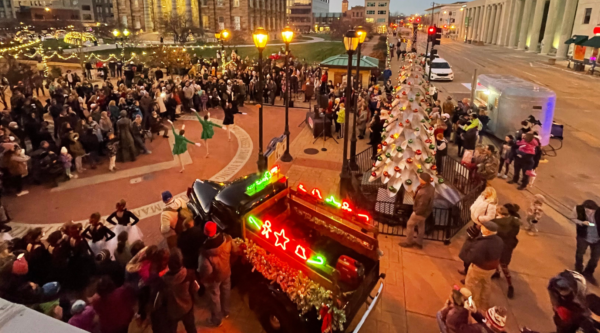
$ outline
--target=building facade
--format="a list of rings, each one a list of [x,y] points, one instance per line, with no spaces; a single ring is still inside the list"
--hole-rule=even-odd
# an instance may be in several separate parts
[[[114,17],[121,26],[133,29],[142,29],[146,31],[158,31],[165,20],[174,17],[185,19],[190,28],[203,28],[206,33],[213,33],[224,29],[228,29],[235,33],[235,31],[241,31],[249,33],[257,27],[263,27],[274,36],[278,35],[286,24],[286,16],[287,0],[281,0],[113,0]]]
[[[593,26],[599,23],[598,11],[600,11],[600,0],[476,0],[467,4],[465,19],[462,23],[465,28],[462,35],[465,40],[471,42],[480,42],[494,45],[498,45],[539,53],[543,55],[553,55],[558,59],[566,59],[570,45],[565,43],[577,32],[586,35],[592,35]]]
[[[313,18],[315,14],[329,13],[329,0],[293,0],[292,5],[289,10],[287,21],[290,26],[297,31],[307,33],[312,30],[314,30],[314,20]]]
[[[383,33],[387,31],[387,27],[389,23],[389,4],[390,6],[389,0],[365,0],[365,20],[367,23],[371,23],[375,26],[378,33]]]
[[[600,0],[579,0],[577,11],[575,17],[572,35],[588,36],[591,39],[594,35],[594,28],[600,26]],[[589,59],[593,55],[594,49],[593,47],[586,47],[586,51],[585,58]],[[595,55],[596,59],[597,55]]]
[[[12,0],[0,0],[0,20],[4,19],[8,19],[7,20],[16,18],[14,11],[13,13],[12,4]]]
[[[330,12],[326,13],[315,13],[313,16],[313,22],[314,28],[313,26],[315,32],[320,32],[329,31],[331,26],[334,21],[340,20],[345,16],[340,12]]]
[[[345,12],[344,15],[345,19],[347,19],[351,20],[354,24],[354,25],[361,24],[365,22],[365,7],[363,6],[355,6]]]
[[[61,0],[55,1],[21,0],[12,0],[12,17],[36,21],[80,21],[84,23],[91,23],[95,22],[95,17],[93,9],[93,0]]]
[[[461,24],[464,20],[465,14],[466,2],[455,2],[455,3],[437,6],[429,8],[425,11],[426,15],[423,20],[425,24],[432,25],[442,28],[444,34],[461,34]]]

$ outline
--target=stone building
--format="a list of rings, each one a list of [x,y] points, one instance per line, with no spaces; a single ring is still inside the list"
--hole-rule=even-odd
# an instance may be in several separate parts
[[[314,16],[317,14],[329,13],[329,0],[290,0],[291,6],[289,7],[288,22],[293,29],[300,32],[307,33],[312,30],[314,31]]]
[[[378,33],[382,33],[386,32],[389,22],[389,10],[390,0],[366,0],[365,2],[366,6],[365,11],[365,19],[367,23],[373,23]]]
[[[477,0],[467,3],[465,19],[461,24],[464,28],[462,38],[471,43],[478,42],[495,45],[499,45],[544,55],[554,55],[558,59],[565,59],[570,45],[565,43],[571,39],[575,30],[579,29],[581,25],[587,25],[595,18],[593,25],[598,24],[598,16],[593,16],[593,8],[598,8],[599,0]],[[587,34],[592,34],[592,29],[588,28]]]
[[[204,31],[213,33],[225,29],[249,32],[260,26],[276,34],[286,25],[286,0],[113,0],[114,19],[123,26],[132,29],[142,29],[146,31],[157,31],[162,21],[161,18],[168,18],[172,15],[186,19],[190,26],[197,28],[202,27]]]

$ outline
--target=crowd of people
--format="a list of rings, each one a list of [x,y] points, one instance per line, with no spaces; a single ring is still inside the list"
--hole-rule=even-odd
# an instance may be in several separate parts
[[[230,314],[231,262],[233,248],[231,236],[219,231],[215,222],[207,222],[203,228],[196,225],[187,208],[182,209],[180,199],[174,197],[167,191],[162,194],[166,204],[161,217],[161,224],[165,222],[169,232],[164,233],[168,240],[157,245],[144,244],[142,233],[136,225],[139,219],[127,209],[125,200],[118,201],[115,211],[102,223],[99,213],[92,213],[85,228],[81,223],[68,222],[42,240],[44,235],[41,228],[32,228],[24,237],[0,241],[0,297],[29,307],[88,332],[112,333],[153,332],[176,332],[178,323],[182,322],[187,333],[197,332],[194,314],[195,300],[207,293],[211,316],[205,326],[219,327]],[[116,225],[111,231],[107,224]]]

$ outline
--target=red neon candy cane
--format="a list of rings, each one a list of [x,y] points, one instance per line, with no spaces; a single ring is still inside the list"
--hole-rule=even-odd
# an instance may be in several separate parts
[[[319,189],[316,188],[311,191],[311,194],[317,198],[322,200],[323,198]]]
[[[300,191],[305,192],[303,193],[308,193],[303,184],[299,184],[297,188]]]
[[[362,214],[358,213],[360,214],[356,214],[360,217],[364,218],[366,221],[364,222],[369,222],[370,220],[370,219],[369,215],[363,214]]]

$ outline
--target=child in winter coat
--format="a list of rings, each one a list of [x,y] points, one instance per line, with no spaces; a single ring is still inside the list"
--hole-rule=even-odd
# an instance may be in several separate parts
[[[118,141],[113,133],[109,133],[108,140],[106,145],[107,151],[109,158],[109,169],[111,172],[115,172],[117,168],[116,165],[116,157],[118,149]]]
[[[72,316],[69,320],[68,323],[73,326],[78,328],[84,331],[90,332],[94,331],[97,322],[96,317],[96,313],[92,306],[88,305],[82,300],[78,300],[73,303],[71,308],[71,312]]]
[[[536,194],[532,203],[527,212],[527,221],[528,225],[526,229],[530,236],[536,236],[538,232],[537,225],[538,221],[540,220],[543,215],[543,205],[545,202],[545,197],[540,194]]]
[[[504,141],[500,151],[500,164],[498,172],[497,177],[505,179],[509,176],[507,176],[509,169],[509,167],[512,162],[513,158],[513,148],[515,145],[515,141],[513,135],[507,135]],[[505,166],[505,171],[503,175],[502,171]]]
[[[77,178],[77,175],[72,175],[71,171],[72,163],[72,157],[68,152],[67,148],[63,146],[61,149],[61,153],[59,157],[59,160],[62,164],[65,171],[65,173],[69,179],[73,178]]]

